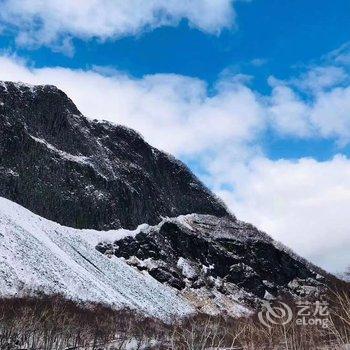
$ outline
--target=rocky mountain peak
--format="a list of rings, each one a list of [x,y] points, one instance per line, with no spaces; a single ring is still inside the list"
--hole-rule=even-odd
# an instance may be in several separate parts
[[[52,86],[37,86],[8,82],[1,82],[0,90],[0,195],[16,202],[44,217],[69,226],[80,228],[108,229],[121,227],[132,228],[142,223],[157,224],[162,217],[193,213],[210,214],[220,216],[231,216],[224,205],[179,161],[147,144],[137,132],[122,126],[117,126],[107,122],[86,119],[64,92]]]

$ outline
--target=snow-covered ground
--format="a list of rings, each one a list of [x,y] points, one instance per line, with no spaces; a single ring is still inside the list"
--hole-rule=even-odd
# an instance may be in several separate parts
[[[61,293],[75,300],[107,303],[117,308],[129,307],[145,314],[166,320],[185,316],[195,311],[193,307],[180,295],[174,290],[158,282],[146,273],[142,273],[127,264],[121,259],[100,254],[95,248],[97,243],[103,241],[113,241],[129,235],[136,235],[142,227],[134,231],[120,230],[103,232],[91,230],[81,230],[65,227],[36,215],[17,204],[0,197],[0,296],[22,295],[30,291],[39,290],[49,293]]]

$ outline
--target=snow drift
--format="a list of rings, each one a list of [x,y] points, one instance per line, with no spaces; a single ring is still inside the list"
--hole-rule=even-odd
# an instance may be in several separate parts
[[[103,232],[91,230],[81,230],[65,227],[36,215],[19,205],[0,197],[0,295],[9,296],[25,294],[29,291],[42,291],[46,293],[61,293],[65,296],[74,300],[105,303],[117,308],[130,308],[147,315],[166,320],[177,317],[183,317],[195,311],[193,307],[174,290],[158,282],[145,272],[141,272],[125,263],[121,258],[104,256],[95,249],[95,245],[102,240],[115,240],[129,235],[134,236],[139,230],[132,231],[122,230]]]

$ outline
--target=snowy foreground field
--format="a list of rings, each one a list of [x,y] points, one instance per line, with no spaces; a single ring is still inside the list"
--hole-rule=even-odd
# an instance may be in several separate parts
[[[147,274],[143,274],[128,265],[121,259],[114,257],[109,258],[95,250],[96,244],[102,241],[111,241],[130,235],[135,235],[138,231],[119,230],[104,232],[89,230],[79,230],[65,227],[40,217],[20,206],[4,198],[0,198],[0,296],[20,296],[32,291],[40,291],[46,293],[59,293],[73,300],[104,303],[119,309],[124,308],[130,308],[148,316],[155,317],[166,321],[171,319],[190,315],[194,310],[188,302],[173,290],[158,282]]]

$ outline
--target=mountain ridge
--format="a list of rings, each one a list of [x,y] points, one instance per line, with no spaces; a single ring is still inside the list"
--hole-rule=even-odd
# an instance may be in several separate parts
[[[4,81],[0,86],[0,195],[16,202],[42,216],[68,226],[79,228],[111,229],[116,228],[135,228],[141,223],[157,224],[163,216],[177,216],[183,214],[198,213],[233,217],[222,202],[217,199],[189,170],[183,163],[151,146],[136,132],[123,126],[117,126],[107,122],[86,119],[79,111],[71,100],[60,90],[52,86],[31,86]]]

